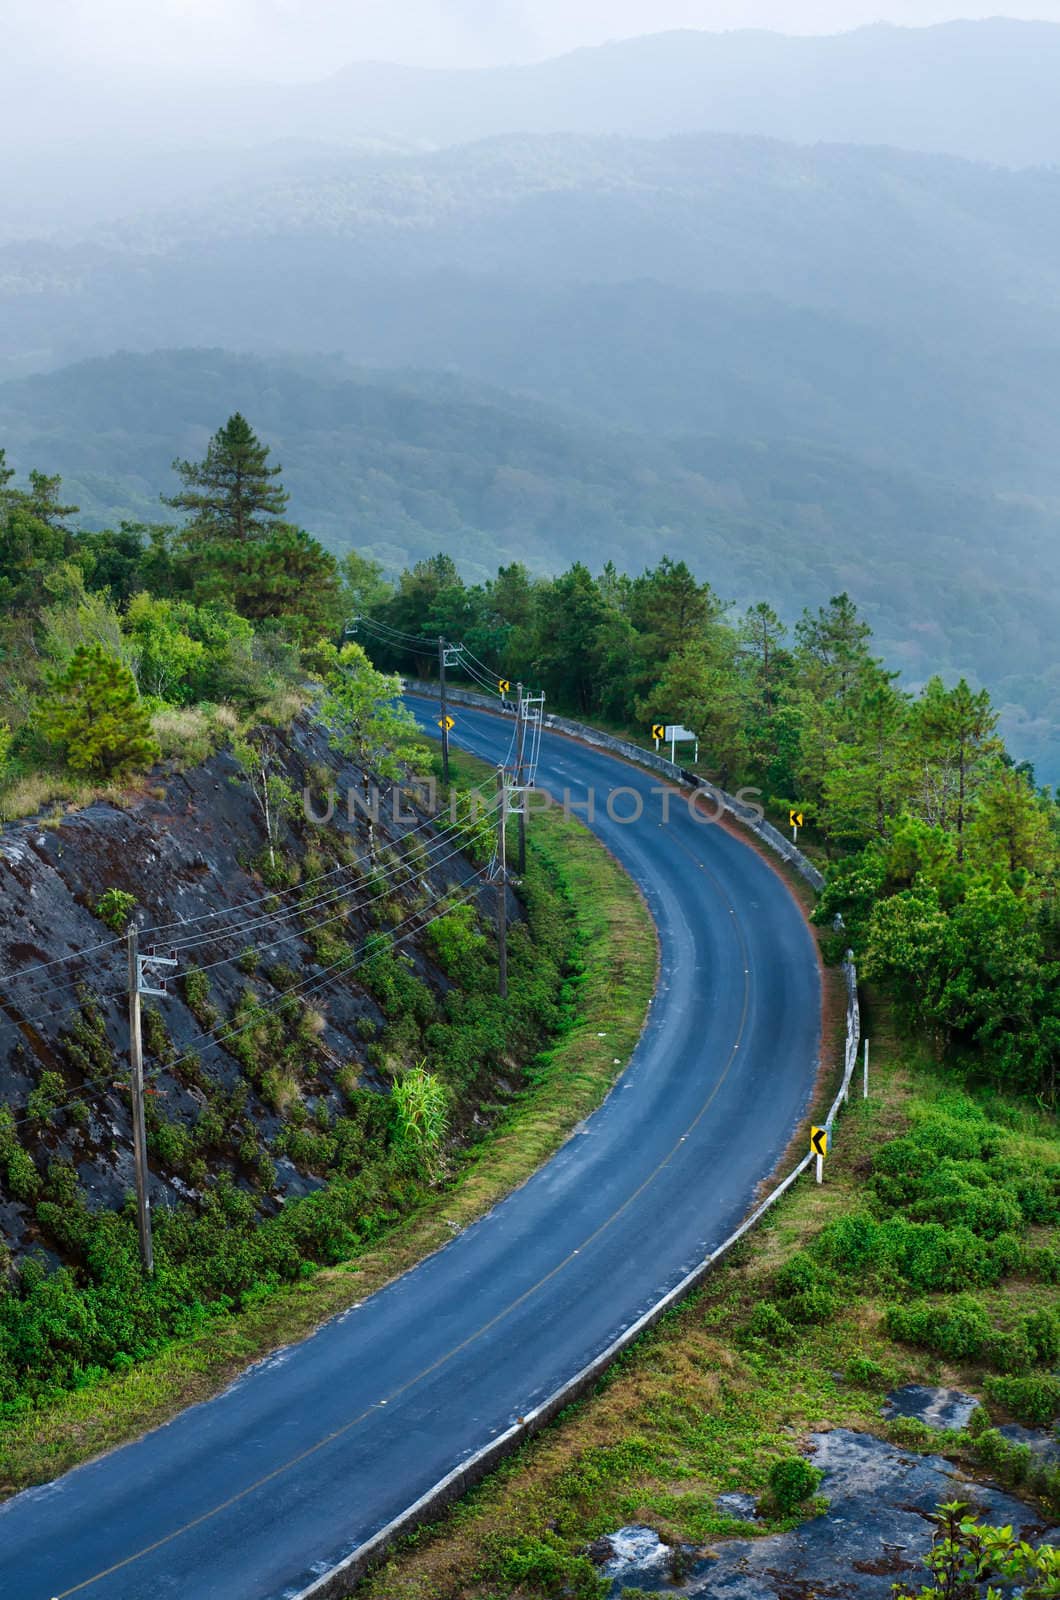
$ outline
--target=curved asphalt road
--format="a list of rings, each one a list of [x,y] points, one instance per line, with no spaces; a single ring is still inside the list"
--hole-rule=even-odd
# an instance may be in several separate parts
[[[664,827],[656,778],[559,736],[543,736],[538,787],[598,792],[597,832],[643,889],[659,930],[662,974],[649,1021],[628,1069],[603,1106],[531,1180],[436,1255],[305,1341],[260,1364],[225,1392],[138,1441],[0,1507],[0,1595],[18,1600],[84,1595],[89,1600],[273,1600],[293,1594],[388,1522],[450,1470],[585,1365],[736,1226],[807,1108],[818,1057],[821,990],[813,943],[792,894],[759,854],[720,827],[694,822],[676,796]],[[511,723],[460,707],[454,738],[490,761],[504,759]],[[637,791],[646,808],[639,824],[619,826],[602,811],[605,796],[616,785]],[[418,708],[433,733],[438,708]]]

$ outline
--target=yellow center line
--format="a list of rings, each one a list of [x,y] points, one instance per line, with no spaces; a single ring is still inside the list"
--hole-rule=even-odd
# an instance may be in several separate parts
[[[352,1431],[381,1406],[391,1404],[472,1345],[536,1294],[615,1223],[668,1166],[682,1145],[703,1119],[723,1085],[735,1060],[746,1023],[750,1000],[746,942],[737,914],[714,874],[675,837],[677,845],[709,879],[733,917],[745,963],[743,1005],[735,1039],[722,1072],[691,1123],[644,1181],[577,1247],[536,1282],[486,1322],[391,1393],[342,1425],[217,1505],[105,1569],[54,1596],[50,1600],[67,1600],[153,1553],[226,1511]]]

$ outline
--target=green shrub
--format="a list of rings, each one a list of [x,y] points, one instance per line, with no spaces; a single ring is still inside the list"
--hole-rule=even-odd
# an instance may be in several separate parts
[[[58,1072],[48,1070],[42,1073],[35,1087],[28,1096],[27,1105],[27,1116],[39,1125],[49,1122],[53,1114],[69,1095],[64,1079]]]
[[[448,1096],[444,1085],[420,1064],[395,1082],[392,1093],[396,1147],[407,1154],[427,1173],[433,1173],[448,1127]]]
[[[933,1351],[951,1360],[975,1360],[981,1357],[996,1336],[990,1320],[981,1304],[970,1295],[961,1295],[940,1303],[927,1301],[889,1306],[885,1314],[885,1327],[892,1338]]]
[[[822,1472],[800,1456],[791,1456],[776,1461],[771,1468],[768,1481],[770,1494],[774,1507],[780,1516],[791,1516],[815,1494],[823,1476]]]
[[[13,1114],[8,1107],[0,1107],[0,1169],[6,1181],[6,1188],[13,1198],[24,1201],[35,1199],[41,1185],[40,1175],[28,1151],[22,1146]]]
[[[756,1306],[746,1325],[746,1333],[751,1337],[779,1347],[790,1346],[797,1338],[796,1330],[775,1303],[769,1300],[761,1300]]]
[[[211,1001],[209,981],[204,972],[193,966],[189,966],[183,974],[182,984],[185,1001],[195,1017],[204,1028],[212,1028],[220,1018],[220,1014]]]
[[[1045,1427],[1051,1425],[1060,1415],[1060,1378],[1050,1375],[1036,1375],[991,1377],[986,1380],[986,1389],[989,1397],[1001,1406],[1020,1422],[1030,1427]]]
[[[137,902],[133,894],[111,886],[103,892],[96,904],[95,914],[109,929],[118,934],[124,932]]]
[[[609,1587],[586,1557],[570,1555],[556,1540],[525,1534],[516,1542],[503,1548],[489,1568],[505,1584],[512,1587],[531,1587],[545,1596],[563,1596],[565,1600],[603,1600]]]
[[[1060,1360],[1060,1312],[1047,1308],[1042,1308],[1025,1316],[1022,1325],[1024,1335],[1031,1350],[1035,1361],[1044,1365],[1055,1366]]]
[[[985,1354],[987,1362],[998,1372],[1010,1374],[1019,1374],[1027,1372],[1033,1364],[1034,1354],[1024,1329],[1020,1327],[1012,1330],[997,1330],[990,1339]]]
[[[1025,1254],[1018,1238],[1006,1232],[993,1239],[981,1239],[964,1226],[946,1227],[936,1222],[913,1222],[897,1216],[880,1221],[863,1212],[836,1219],[824,1227],[815,1244],[815,1254],[848,1278],[899,1281],[921,1292],[960,1290],[969,1286],[988,1286],[1024,1266]]]
[[[106,777],[121,776],[133,770],[152,766],[160,751],[151,729],[148,713],[140,699],[132,671],[99,643],[77,646],[67,666],[54,677],[37,710],[37,726],[45,739],[60,749],[70,770]]]
[[[877,1388],[887,1383],[888,1378],[884,1368],[880,1364],[868,1357],[860,1356],[851,1359],[846,1366],[846,1376],[852,1382],[866,1387]]]

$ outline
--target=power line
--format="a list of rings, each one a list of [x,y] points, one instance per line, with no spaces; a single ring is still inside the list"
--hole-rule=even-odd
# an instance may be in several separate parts
[[[284,922],[294,917],[304,917],[323,906],[334,903],[349,894],[354,885],[347,885],[281,912],[268,913],[228,928],[223,928],[186,940],[167,941],[167,948],[174,951],[185,950],[220,939],[246,935],[256,929]],[[471,832],[476,820],[471,819],[465,823],[452,825],[437,836],[425,850],[427,858],[425,865],[428,871],[461,851],[458,847],[443,857],[434,859],[431,853],[435,848]],[[408,861],[398,861],[395,865],[375,875],[387,886],[400,872],[412,876],[420,875]],[[361,902],[362,906],[371,905],[388,894],[390,888],[384,887],[368,901]],[[357,869],[350,867],[343,870],[351,872]],[[492,803],[486,814],[492,813]]]
[[[268,1010],[290,995],[299,994],[303,997],[331,979],[332,974],[339,976],[357,969],[378,952],[373,950],[366,954],[370,947],[367,940],[354,955],[363,959],[351,959],[348,953],[328,964],[321,973],[285,990],[279,1000],[261,1008]],[[182,1047],[186,1051],[206,1040],[206,1049],[223,1045],[251,1027],[259,1025],[260,1017],[254,1017],[237,1029],[214,1036],[209,1029],[195,1036]],[[483,874],[478,870],[469,881],[472,885],[471,889],[457,901],[448,904],[434,916],[420,923],[420,931],[472,897]],[[375,934],[372,939],[389,939],[391,947],[418,930],[412,926],[422,915],[422,911],[412,913],[396,927],[408,929],[399,939],[392,934]],[[430,904],[437,905],[448,896],[439,896]]]
[[[2,982],[17,982],[38,972],[76,961],[80,961],[90,955],[122,943],[121,938],[116,938],[85,947],[66,956],[60,957],[25,968],[21,968],[17,972],[4,977]],[[64,987],[63,983],[52,987]],[[45,989],[44,994],[51,992]]]
[[[229,907],[187,918],[150,926],[141,930],[141,937],[153,936],[175,929],[193,928],[204,922],[241,914],[251,908],[282,897],[304,891],[313,885],[325,882],[341,874],[356,870],[351,864],[343,863],[327,871],[316,875],[297,884],[278,889]],[[429,817],[401,836],[403,842],[420,834],[426,829],[436,825],[438,818]]]
[[[477,891],[483,875],[480,869],[460,887],[470,886],[467,892],[454,901],[447,894],[437,896],[430,904],[439,906],[443,900],[447,903],[432,916],[414,926],[422,916],[422,911],[413,912],[390,933],[372,935],[372,939],[388,940],[391,948],[437,921],[454,909],[470,900]],[[348,953],[325,967],[322,972],[284,990],[278,999],[262,1006],[261,1010],[271,1010],[288,996],[296,994],[306,995],[338,976],[357,970],[376,954],[367,941],[352,956]],[[225,1031],[215,1037],[209,1029],[193,1037],[181,1046],[181,1053],[185,1054],[205,1040],[205,1049],[222,1046],[249,1028],[260,1024],[260,1016],[255,1016],[237,1029]],[[77,1099],[57,1107],[50,1108],[44,1120],[82,1104],[86,1094],[110,1098],[108,1090],[87,1082]],[[40,1119],[28,1114],[12,1119],[12,1125],[17,1126]],[[103,999],[126,998],[121,993]],[[398,928],[407,930],[398,937]]]
[[[72,1014],[82,1009],[84,1002],[80,1001],[59,1010],[17,1019],[9,1019],[0,1023],[0,1028],[16,1028],[35,1027],[50,1020]],[[125,991],[117,991],[101,996],[91,996],[93,1002],[104,1002],[123,997]]]
[[[307,938],[314,932],[328,923],[336,920],[336,916],[326,918],[307,929],[299,928],[267,944],[255,947],[258,954],[272,950],[286,943]],[[388,897],[385,890],[368,900],[352,906],[343,915],[364,911],[379,900]],[[220,966],[232,964],[238,957],[228,956],[202,966],[198,966],[195,970],[200,973],[208,972]],[[429,863],[429,870],[433,870],[454,857],[462,854],[463,846],[458,846],[439,859]],[[415,878],[422,875],[410,867],[410,876]]]

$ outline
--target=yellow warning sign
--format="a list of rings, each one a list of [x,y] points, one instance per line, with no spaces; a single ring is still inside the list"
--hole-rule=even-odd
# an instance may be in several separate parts
[[[666,736],[665,726],[660,724],[653,724],[651,730],[653,739],[658,740],[664,740]]]
[[[793,809],[789,811],[789,823],[792,828],[803,826],[803,813]]]
[[[446,715],[445,717],[438,719],[438,725],[447,732],[451,731],[455,724],[455,720],[451,715]]]
[[[811,1153],[818,1158],[824,1158],[828,1152],[828,1131],[827,1127],[812,1126],[811,1131]]]
[[[507,694],[510,690],[510,680],[504,679],[503,678],[498,680],[498,687],[501,694]]]

